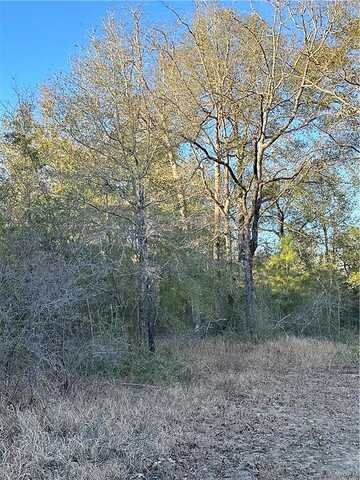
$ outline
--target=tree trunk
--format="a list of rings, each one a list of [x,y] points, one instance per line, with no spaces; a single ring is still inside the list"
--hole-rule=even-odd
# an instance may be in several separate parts
[[[253,275],[253,258],[251,253],[245,252],[243,260],[244,275],[245,281],[245,291],[246,311],[247,319],[246,323],[247,329],[250,335],[254,335],[256,320],[256,306],[255,291]]]
[[[145,203],[145,195],[144,186],[140,180],[137,190],[138,204],[136,238],[138,269],[138,287],[139,291],[138,298],[138,324],[137,326],[139,342],[144,344],[147,340],[148,347],[151,352],[155,352],[155,318],[153,281],[151,275],[149,260],[148,244],[146,228]]]
[[[232,243],[231,238],[230,215],[230,176],[229,171],[226,167],[224,178],[224,197],[225,195],[224,204],[224,227],[225,249],[225,257],[227,262],[231,262],[232,256]]]
[[[285,233],[285,214],[283,210],[281,208],[278,201],[276,202],[277,212],[277,218],[279,230],[278,231],[278,235],[280,239],[284,237]]]
[[[171,167],[172,175],[175,185],[180,214],[181,223],[181,227],[184,233],[188,231],[188,211],[186,198],[184,190],[183,185],[179,176],[178,167],[174,153],[169,139],[166,135],[165,140],[166,140],[167,156]],[[191,316],[195,331],[200,329],[201,318],[199,310],[192,298],[191,301]]]
[[[186,203],[185,196],[182,186],[180,183],[177,164],[173,160],[171,161],[172,175],[175,182],[176,182],[177,196],[179,207],[181,222],[183,230],[187,231],[187,207]],[[171,152],[171,157],[173,157],[173,155]]]
[[[155,353],[155,314],[154,303],[155,305],[154,293],[153,282],[150,280],[148,280],[147,289],[147,333],[148,347],[150,352]]]
[[[245,324],[249,335],[254,335],[256,324],[256,303],[255,288],[253,274],[253,257],[254,253],[250,231],[250,225],[246,224],[240,225],[239,236],[239,256],[243,267],[244,277],[245,301],[245,307],[246,319]]]
[[[219,205],[221,201],[221,167],[217,164],[215,167],[215,177],[214,196],[215,200],[214,207],[214,230],[213,253],[213,258],[216,262],[220,259],[221,241],[221,224],[220,226],[221,218],[221,211]]]
[[[176,187],[177,196],[179,207],[181,222],[182,228],[185,232],[187,229],[187,206],[184,192],[183,187],[180,182],[178,171],[178,166],[174,158],[173,152],[169,149],[168,156],[171,167],[173,180],[175,181]]]
[[[325,254],[325,259],[328,263],[329,259],[329,243],[328,234],[328,230],[326,225],[322,225],[322,229],[324,234],[324,238]]]
[[[168,136],[165,134],[165,144],[167,151],[167,156],[171,169],[173,179],[175,183],[176,193],[177,198],[179,207],[181,222],[182,229],[187,232],[187,219],[188,215],[187,210],[187,204],[183,186],[179,177],[178,167],[171,142]],[[163,131],[166,131],[165,127]]]

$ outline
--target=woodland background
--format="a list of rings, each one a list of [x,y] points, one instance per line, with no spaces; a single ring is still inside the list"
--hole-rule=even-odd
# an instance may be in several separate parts
[[[359,314],[359,155],[358,56],[359,22],[355,5],[350,2],[305,3],[276,3],[272,18],[264,20],[255,10],[246,16],[217,4],[199,4],[189,21],[173,11],[174,23],[171,32],[148,27],[138,10],[127,23],[110,16],[105,20],[102,33],[90,39],[88,48],[74,61],[70,73],[55,77],[35,95],[19,93],[17,107],[4,112],[0,146],[1,164],[0,201],[0,357],[5,383],[21,370],[31,378],[46,369],[67,388],[69,373],[125,373],[134,368],[153,368],[146,351],[155,352],[157,340],[182,335],[223,335],[257,341],[284,334],[345,340],[357,333]]]

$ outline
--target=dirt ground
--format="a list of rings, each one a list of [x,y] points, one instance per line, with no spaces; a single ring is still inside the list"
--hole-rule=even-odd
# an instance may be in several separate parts
[[[143,473],[145,479],[243,480],[300,479],[359,479],[359,439],[358,376],[354,373],[315,370],[298,373],[294,372],[282,373],[258,372],[246,381],[239,374],[224,379],[224,397],[213,402],[210,409],[201,409],[184,422],[182,439],[178,441],[170,456]],[[216,395],[209,387],[209,395]]]
[[[209,341],[180,347],[187,364],[182,380],[166,385],[126,385],[119,379],[90,381],[75,384],[71,394],[61,395],[49,388],[38,391],[31,404],[9,405],[0,391],[0,480],[299,480],[354,480],[359,478],[359,372],[356,360],[348,360],[346,347],[330,342],[289,338],[252,346],[223,341]]]

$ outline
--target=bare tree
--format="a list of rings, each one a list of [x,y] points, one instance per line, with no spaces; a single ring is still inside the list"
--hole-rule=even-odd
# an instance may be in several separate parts
[[[91,207],[121,220],[124,226],[123,241],[132,244],[134,249],[133,262],[137,270],[138,297],[137,312],[137,332],[140,341],[147,340],[150,351],[155,351],[154,280],[149,248],[149,226],[148,209],[151,202],[151,174],[153,166],[164,149],[161,141],[151,127],[148,92],[144,83],[147,55],[143,42],[139,15],[133,14],[132,32],[128,35],[111,17],[106,21],[103,37],[93,39],[89,51],[74,63],[71,74],[57,80],[53,86],[47,88],[43,103],[48,116],[58,127],[62,135],[80,147],[77,169],[80,180],[92,186],[85,203]]]
[[[228,223],[231,213],[229,202],[229,180],[234,188],[236,201],[234,220],[237,224],[238,256],[243,266],[248,330],[253,333],[256,319],[256,308],[253,269],[253,258],[258,246],[259,226],[261,217],[310,170],[324,165],[318,160],[323,152],[323,138],[319,128],[337,111],[339,103],[346,104],[346,96],[326,87],[337,66],[324,60],[327,50],[331,50],[340,20],[338,4],[291,3],[286,5],[279,2],[273,6],[273,22],[267,22],[255,11],[243,19],[235,11],[214,6],[198,8],[191,25],[175,13],[182,32],[180,41],[162,32],[159,38],[159,54],[166,69],[163,79],[164,98],[173,108],[177,118],[176,130],[184,145],[197,159],[199,168],[203,171],[214,205],[214,258],[218,257],[219,220],[221,211]],[[349,41],[346,52],[352,48]],[[225,183],[226,191],[221,190]]]

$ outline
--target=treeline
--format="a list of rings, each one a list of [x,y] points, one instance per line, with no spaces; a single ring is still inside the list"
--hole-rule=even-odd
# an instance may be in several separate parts
[[[229,331],[256,338],[281,332],[336,337],[356,328],[358,316],[359,261],[356,192],[359,185],[357,136],[358,120],[356,55],[358,24],[355,8],[348,2],[284,4],[277,2],[268,21],[252,10],[247,16],[218,5],[199,5],[189,21],[174,13],[172,31],[144,28],[142,16],[135,12],[125,26],[109,17],[100,35],[91,39],[87,50],[73,62],[70,73],[60,75],[46,85],[36,100],[20,97],[17,107],[4,113],[1,143],[0,326],[2,360],[9,368],[17,357],[25,364],[51,361],[55,369],[76,353],[79,363],[87,347],[95,345],[98,353],[122,340],[156,350],[156,334],[193,330],[202,334]]]

